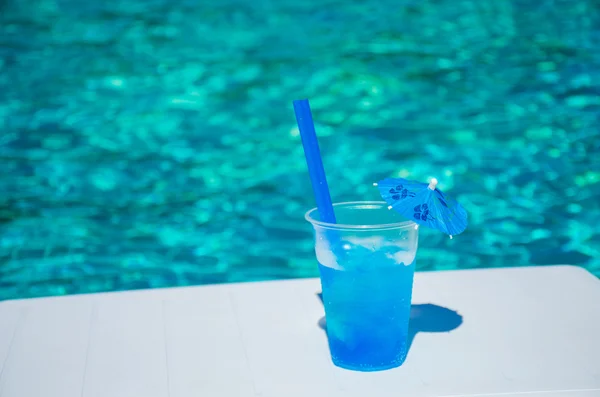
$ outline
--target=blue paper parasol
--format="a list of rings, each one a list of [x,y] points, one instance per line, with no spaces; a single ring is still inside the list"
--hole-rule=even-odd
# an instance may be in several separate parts
[[[389,205],[389,209],[393,209],[403,216],[421,225],[441,231],[451,236],[463,233],[467,226],[467,212],[459,203],[448,197],[436,187],[438,181],[434,177],[429,184],[398,178],[387,178],[375,184],[379,190],[382,197]]]

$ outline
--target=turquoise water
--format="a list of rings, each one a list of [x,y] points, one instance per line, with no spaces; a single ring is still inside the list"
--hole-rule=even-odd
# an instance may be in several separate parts
[[[317,276],[310,228],[302,213],[314,205],[291,103],[294,98],[310,97],[334,201],[378,199],[371,183],[391,175],[423,180],[436,175],[441,189],[456,197],[470,212],[470,227],[454,241],[424,229],[421,233],[417,270],[494,267],[569,263],[582,266],[600,276],[600,11],[594,1],[536,0],[479,1],[475,0],[261,1],[228,0],[209,2],[178,0],[91,2],[69,0],[2,0],[0,10],[0,299],[155,287]]]
[[[388,260],[366,263],[362,270],[336,270],[325,266],[319,265],[326,316],[328,342],[332,359],[335,364],[343,368],[364,371],[373,371],[397,367],[405,360],[408,350],[408,326],[410,315],[412,288],[415,263],[404,265],[396,265]]]

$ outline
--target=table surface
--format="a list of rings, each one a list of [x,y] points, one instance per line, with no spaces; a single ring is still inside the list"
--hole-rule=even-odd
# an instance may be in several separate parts
[[[180,397],[187,396],[234,397],[328,397],[345,396],[402,397],[462,396],[585,397],[600,396],[600,281],[585,270],[570,266],[554,266],[419,273],[415,276],[413,318],[416,329],[407,360],[399,369],[371,373],[352,372],[334,367],[330,360],[325,332],[319,325],[325,312],[316,294],[320,291],[319,279],[280,281],[123,292],[0,302],[0,397]],[[455,322],[453,331],[443,327],[444,318]]]

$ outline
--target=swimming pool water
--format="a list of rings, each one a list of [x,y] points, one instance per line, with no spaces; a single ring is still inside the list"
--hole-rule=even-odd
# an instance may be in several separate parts
[[[0,299],[182,285],[318,276],[310,229],[302,214],[314,204],[290,101],[307,96],[311,102],[334,201],[379,198],[371,183],[391,175],[423,180],[433,176],[470,211],[470,227],[454,240],[424,229],[421,233],[417,270],[556,264],[569,263],[583,266],[600,276],[600,11],[593,1],[540,0],[470,1],[452,0],[305,1],[269,0],[87,2],[80,0],[3,0],[0,9]]]

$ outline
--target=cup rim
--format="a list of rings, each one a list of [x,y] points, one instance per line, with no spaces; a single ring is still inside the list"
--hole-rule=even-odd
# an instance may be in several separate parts
[[[413,228],[418,225],[414,222],[409,220],[398,222],[380,224],[366,225],[342,224],[337,224],[320,221],[314,218],[314,215],[318,213],[318,208],[315,207],[305,213],[305,219],[312,224],[323,228],[335,230],[370,230],[368,231],[378,230],[401,229],[405,230]],[[384,201],[350,201],[348,202],[341,202],[332,204],[334,208],[344,206],[348,207],[357,206],[380,206],[387,207],[387,203]]]

